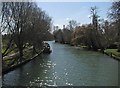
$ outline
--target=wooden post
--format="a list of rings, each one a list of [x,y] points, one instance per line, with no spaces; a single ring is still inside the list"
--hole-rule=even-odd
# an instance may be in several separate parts
[[[0,88],[2,87],[2,40],[1,27],[1,13],[2,7],[2,3],[0,1]]]

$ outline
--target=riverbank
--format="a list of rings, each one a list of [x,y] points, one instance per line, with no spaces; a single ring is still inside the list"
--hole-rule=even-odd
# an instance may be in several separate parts
[[[107,49],[103,50],[99,49],[95,52],[99,52],[107,55],[114,59],[118,60],[119,62],[120,60],[120,52],[117,52],[117,49]],[[89,49],[85,46],[79,46],[84,49],[90,50],[92,49]]]
[[[44,43],[44,47],[43,48],[39,53],[33,54],[33,47],[31,47],[25,50],[24,50],[23,54],[24,52],[24,58],[23,56],[24,60],[23,58],[22,62],[18,61],[16,61],[19,56],[19,52],[13,54],[5,57],[4,58],[3,62],[5,62],[2,70],[4,71],[2,71],[3,75],[11,71],[12,71],[17,68],[23,65],[32,60],[38,56],[43,53],[43,54],[46,53],[50,53],[53,51],[49,49],[51,48],[50,47],[48,43]],[[14,63],[9,66],[7,63],[10,63],[10,62]],[[6,67],[5,65],[6,63]]]
[[[117,49],[107,49],[103,50],[99,49],[95,52],[99,52],[107,55],[114,59],[116,59],[116,60],[120,61],[120,52],[117,52]],[[90,50],[92,49],[88,49],[87,46],[79,46],[84,49]]]
[[[38,56],[44,51],[42,49],[41,52],[38,54],[33,55],[31,58],[23,60],[20,64],[20,62],[12,65],[10,66],[9,66],[2,68],[2,75],[3,75],[11,71],[12,71],[21,66],[34,59]],[[30,53],[28,54],[27,52],[26,54],[30,55]],[[13,58],[9,60],[15,59]]]
[[[2,70],[2,73],[3,75],[11,71],[12,71],[21,66],[32,60],[39,55],[37,54],[31,58],[27,60],[23,61],[20,63],[13,65],[10,67],[8,67]]]
[[[104,54],[105,54],[115,59],[120,61],[120,52],[117,52],[117,49],[106,49],[105,51],[104,49]]]

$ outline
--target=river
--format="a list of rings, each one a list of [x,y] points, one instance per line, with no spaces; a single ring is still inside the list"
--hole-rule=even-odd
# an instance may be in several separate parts
[[[73,46],[66,45],[64,44],[54,43],[54,41],[49,41],[48,43],[50,44],[52,51],[52,53],[50,54],[45,54],[40,56],[33,60],[29,62],[23,66],[16,69],[15,70],[8,73],[3,76],[3,85],[6,86],[40,86],[44,85],[53,86],[117,86],[118,84],[118,61],[111,58],[110,57],[97,52],[84,50],[84,49]]]

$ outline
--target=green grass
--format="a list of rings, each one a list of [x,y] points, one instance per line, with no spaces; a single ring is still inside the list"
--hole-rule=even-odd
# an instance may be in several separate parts
[[[34,55],[32,50],[24,51],[26,50],[23,51],[24,57],[23,55],[24,60],[27,60],[33,57]],[[4,67],[3,65],[4,68],[9,66],[7,65],[9,64],[16,59],[17,59],[17,57],[10,59],[9,57],[5,60],[3,60],[4,64],[3,63]],[[17,65],[17,61],[14,61],[16,62],[12,65]],[[10,54],[14,53],[16,51],[11,51]]]
[[[2,47],[2,54],[4,52],[6,48],[4,47]]]
[[[11,55],[9,54],[14,54],[15,52],[16,51],[11,49],[10,51],[10,49],[6,52],[10,52],[7,54]],[[2,53],[6,50],[5,46],[3,49],[2,47]]]
[[[105,53],[111,56],[111,53],[113,57],[120,58],[120,52],[117,52],[117,49],[108,49],[104,50],[104,52]]]

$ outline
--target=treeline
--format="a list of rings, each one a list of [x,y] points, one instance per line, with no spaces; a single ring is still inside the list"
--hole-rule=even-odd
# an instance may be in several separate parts
[[[100,19],[100,17],[97,12],[98,12],[96,5],[95,7],[91,7],[90,14],[91,12],[91,17],[90,17],[92,21],[90,24],[84,24],[80,26],[79,25],[75,25],[77,24],[76,21],[72,20],[69,23],[68,27],[65,27],[64,25],[63,29],[58,29],[58,26],[56,29],[58,30],[56,30],[53,32],[54,36],[56,42],[65,43],[72,45],[76,45],[87,46],[87,48],[95,50],[99,50],[97,49],[104,50],[106,48],[118,48],[118,51],[120,51],[120,13],[119,15],[120,11],[120,1],[118,2],[113,2],[112,5],[111,10],[108,15],[109,20]]]
[[[8,50],[14,45],[15,48],[16,46],[18,53],[19,51],[19,61],[22,61],[23,59],[23,50],[31,46],[33,47],[33,51],[37,53],[42,49],[44,39],[45,40],[49,40],[50,37],[52,37],[52,34],[50,33],[51,29],[51,17],[48,16],[45,11],[42,11],[42,9],[38,7],[36,3],[34,2],[3,2],[2,5],[2,10],[1,27],[3,35],[4,33],[6,34],[1,36],[3,36],[3,48],[5,45],[5,49],[2,54],[3,57],[7,55]]]

